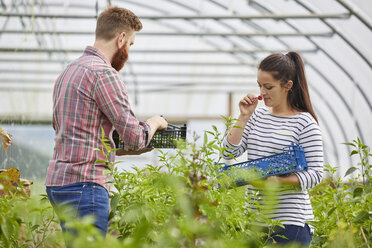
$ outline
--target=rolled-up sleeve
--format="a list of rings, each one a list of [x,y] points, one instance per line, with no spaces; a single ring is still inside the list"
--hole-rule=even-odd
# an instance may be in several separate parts
[[[139,121],[136,117],[131,108],[128,98],[127,90],[119,74],[111,70],[105,70],[98,75],[95,87],[94,88],[94,99],[99,108],[111,122],[118,133],[124,144],[124,150],[139,150],[144,148],[150,143],[149,135],[150,131],[150,127],[147,123]]]
[[[303,191],[314,187],[319,184],[322,179],[323,175],[323,147],[322,136],[321,131],[318,125],[314,122],[309,124],[304,128],[299,136],[299,144],[303,147],[308,167],[308,170],[294,173],[299,179],[301,187]]]
[[[226,135],[223,141],[223,147],[226,148],[223,153],[223,158],[227,160],[232,159],[231,154],[234,158],[238,158],[241,154],[243,154],[245,150],[245,147],[242,146],[242,142],[241,141],[238,145],[234,145],[230,143],[227,139],[227,135]]]

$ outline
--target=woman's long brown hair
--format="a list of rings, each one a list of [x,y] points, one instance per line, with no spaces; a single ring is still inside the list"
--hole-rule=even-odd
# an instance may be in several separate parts
[[[293,85],[287,96],[287,100],[291,107],[299,111],[309,112],[318,123],[318,120],[313,109],[310,98],[309,94],[307,81],[305,76],[304,65],[303,61],[301,57],[298,53],[291,51],[285,55],[280,53],[272,54],[267,57],[263,60],[261,62],[258,69],[267,72],[271,73],[274,79],[280,80],[282,86],[290,80],[293,80]]]

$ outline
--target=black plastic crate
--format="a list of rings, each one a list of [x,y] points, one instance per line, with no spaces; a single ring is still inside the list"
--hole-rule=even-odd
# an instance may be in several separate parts
[[[176,145],[175,140],[177,140],[181,139],[185,140],[186,138],[187,127],[186,124],[180,127],[175,125],[169,124],[168,123],[168,128],[165,130],[161,130],[156,132],[153,136],[148,147],[149,148],[176,148]],[[116,147],[117,148],[124,148],[124,145],[115,129],[112,136]]]

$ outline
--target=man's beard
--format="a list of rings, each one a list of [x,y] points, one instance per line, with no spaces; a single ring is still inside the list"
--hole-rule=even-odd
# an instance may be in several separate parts
[[[128,52],[126,49],[127,42],[124,43],[123,47],[119,48],[113,56],[111,64],[113,68],[119,71],[123,68],[125,63],[128,59]]]

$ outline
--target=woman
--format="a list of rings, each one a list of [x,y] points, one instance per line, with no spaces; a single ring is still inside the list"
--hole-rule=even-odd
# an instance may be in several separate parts
[[[224,141],[224,146],[228,148],[227,152],[237,157],[247,150],[249,160],[260,158],[282,152],[283,147],[289,146],[292,142],[303,147],[309,170],[297,172],[286,176],[272,176],[267,179],[276,181],[280,184],[296,186],[289,189],[284,187],[279,191],[278,204],[275,213],[268,217],[282,222],[285,228],[278,231],[272,236],[277,243],[297,242],[309,247],[314,229],[305,222],[313,220],[313,213],[307,190],[315,186],[321,181],[323,173],[323,152],[321,131],[317,123],[317,118],[312,107],[308,91],[303,62],[299,54],[295,52],[290,52],[285,55],[281,54],[271,54],[260,63],[258,70],[257,82],[260,89],[260,95],[263,99],[266,107],[256,108],[259,99],[251,94],[246,95],[239,103],[240,115],[235,125],[246,128],[232,128]],[[257,191],[252,185],[248,185],[247,194],[252,194]],[[287,239],[279,238],[276,234],[284,235]],[[225,154],[226,160],[231,158]],[[255,208],[252,204],[248,207]]]

